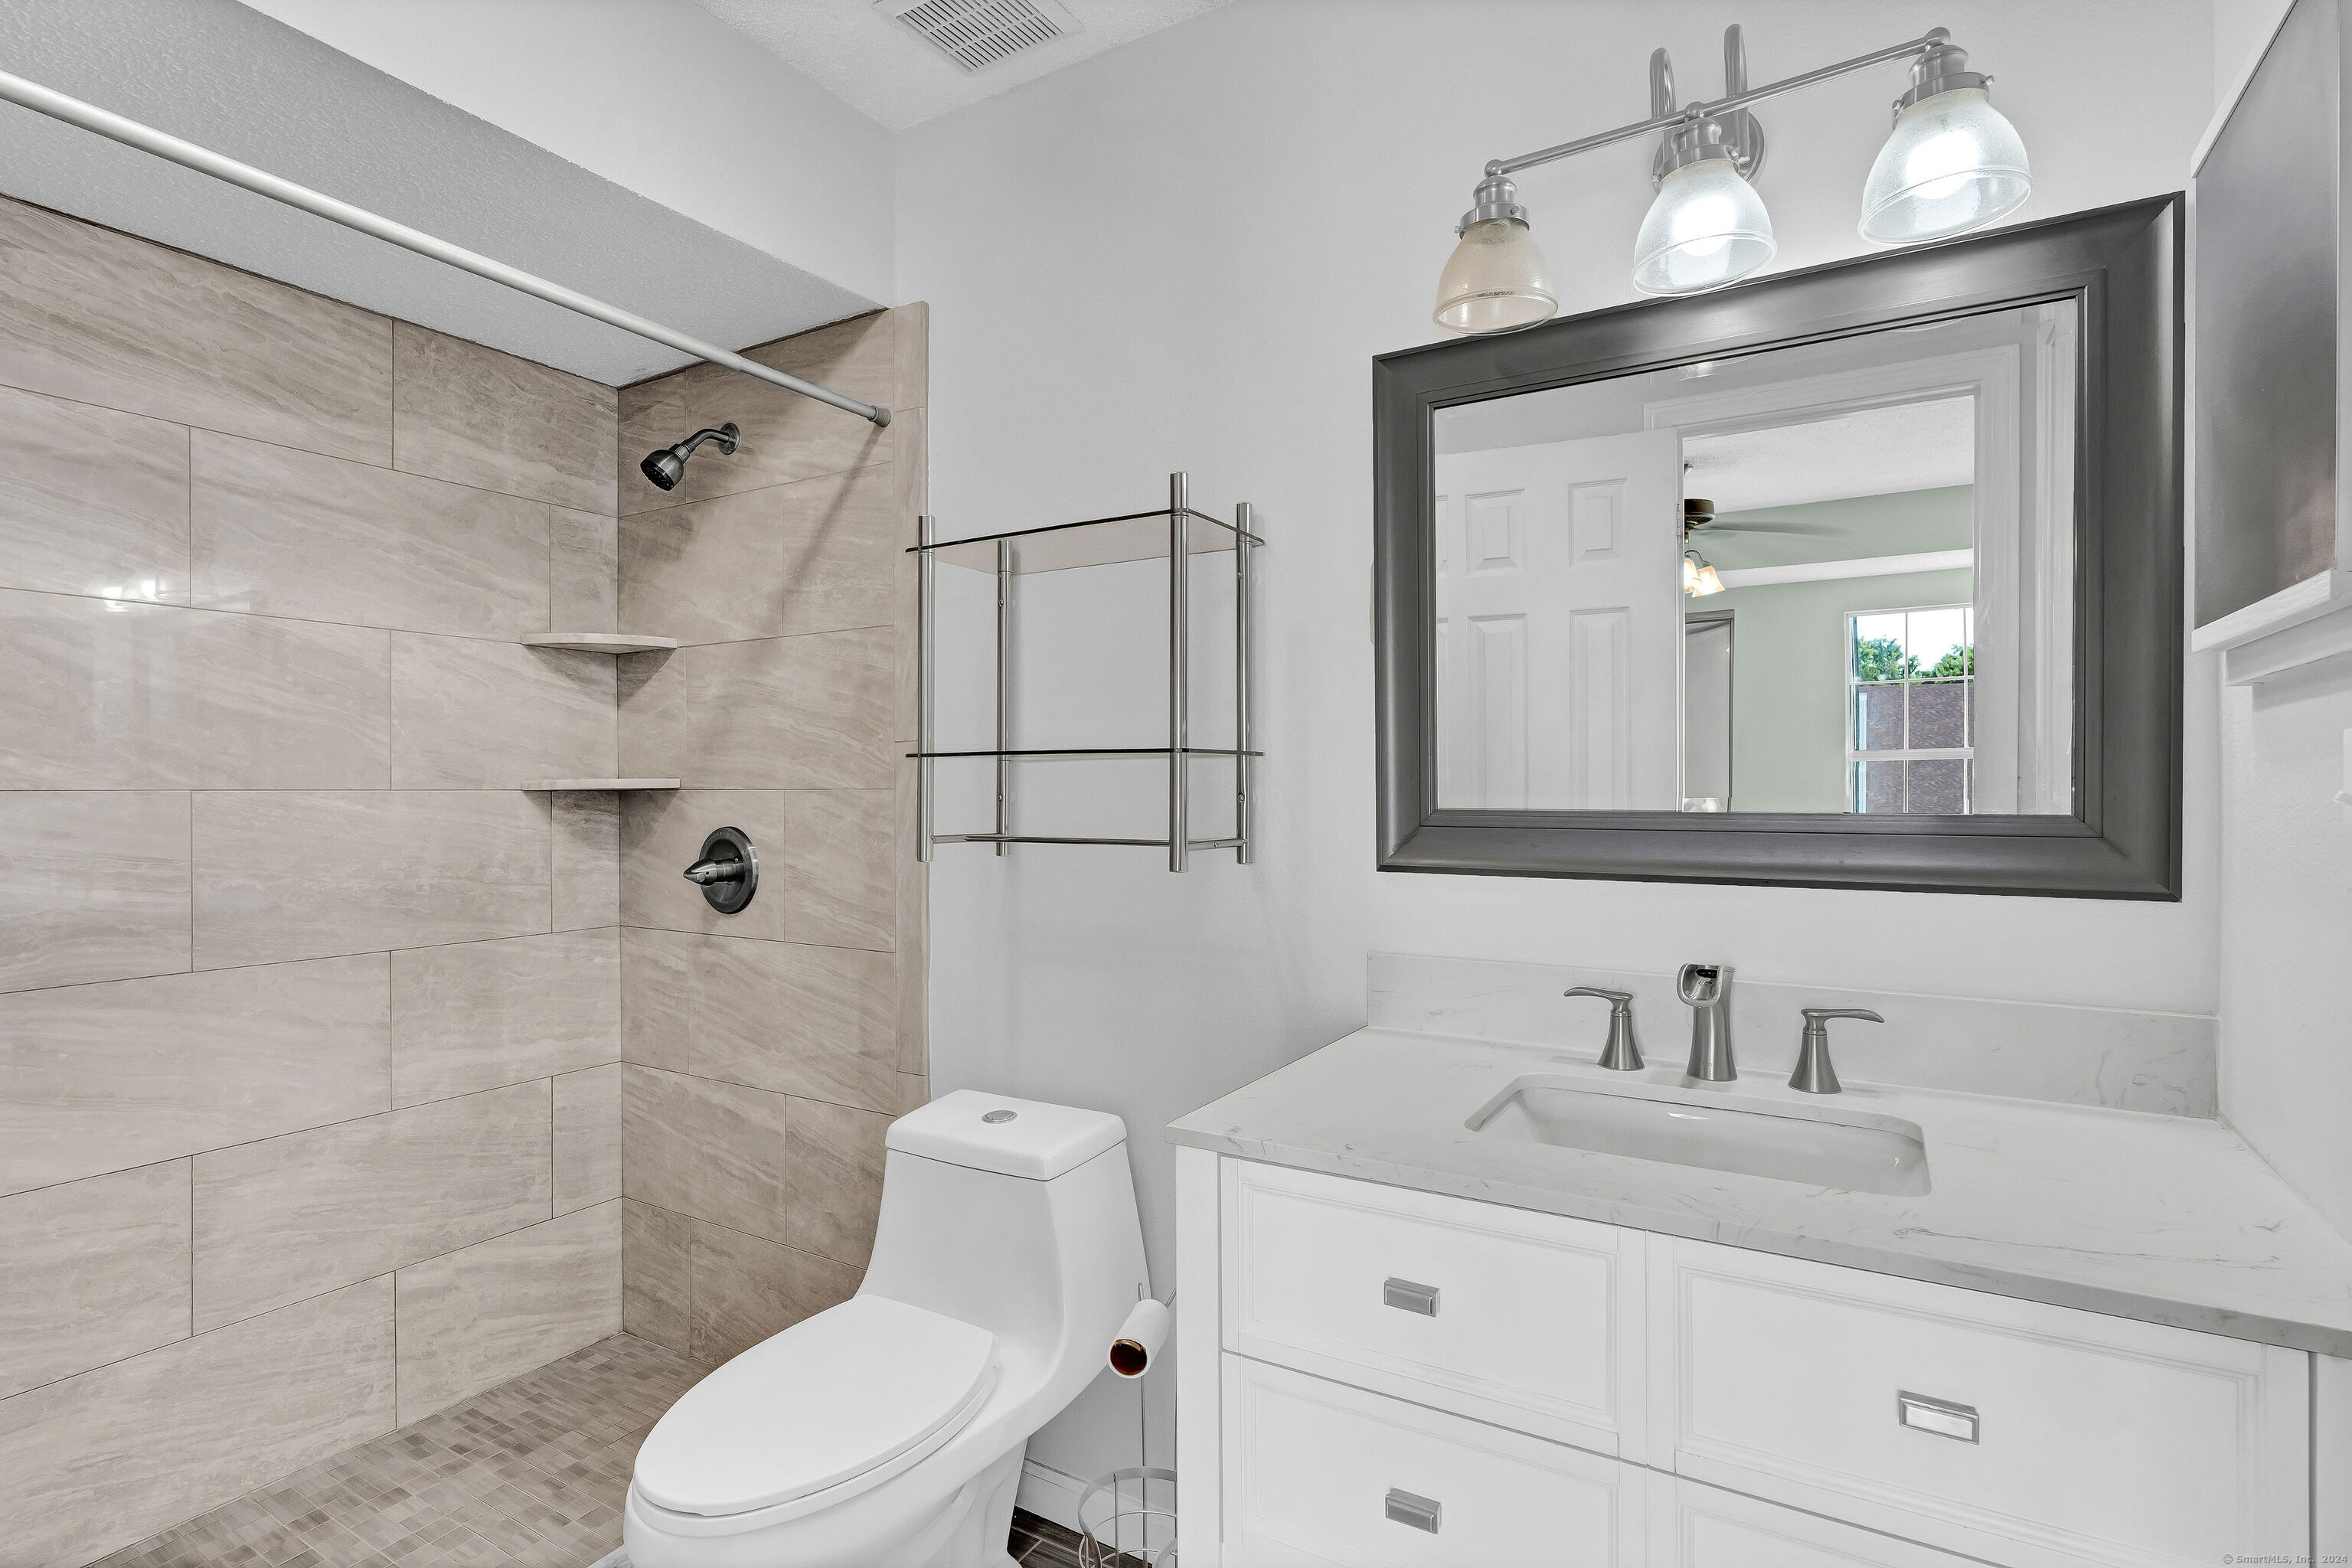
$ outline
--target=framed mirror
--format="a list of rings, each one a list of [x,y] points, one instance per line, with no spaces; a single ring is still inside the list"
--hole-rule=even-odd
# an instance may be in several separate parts
[[[1782,276],[1706,296],[1633,305],[1380,357],[1374,365],[1381,865],[1384,869],[2153,899],[2179,898],[2182,584],[2180,203],[2166,198]]]

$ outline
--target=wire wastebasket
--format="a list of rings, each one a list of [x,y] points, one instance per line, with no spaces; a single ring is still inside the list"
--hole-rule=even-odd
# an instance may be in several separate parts
[[[1163,1467],[1138,1467],[1118,1469],[1096,1480],[1080,1498],[1077,1512],[1081,1529],[1079,1557],[1083,1568],[1174,1568],[1177,1563],[1175,1494],[1176,1472]]]

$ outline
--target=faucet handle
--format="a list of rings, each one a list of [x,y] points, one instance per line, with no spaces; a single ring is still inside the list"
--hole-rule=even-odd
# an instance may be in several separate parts
[[[1808,1093],[1834,1094],[1843,1090],[1829,1054],[1827,1020],[1842,1018],[1884,1023],[1883,1016],[1871,1009],[1804,1007],[1800,1009],[1804,1021],[1799,1062],[1788,1083],[1790,1088]]]
[[[1641,1069],[1644,1064],[1638,1047],[1631,1010],[1633,993],[1599,987],[1579,986],[1561,993],[1566,997],[1589,996],[1611,1002],[1608,1038],[1599,1064],[1609,1070],[1630,1071]]]

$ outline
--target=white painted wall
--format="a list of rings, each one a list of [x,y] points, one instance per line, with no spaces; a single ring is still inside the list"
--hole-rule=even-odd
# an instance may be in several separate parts
[[[2221,1011],[2221,1101],[2224,1115],[2341,1231],[2352,1232],[2352,1032],[2338,992],[2352,954],[2352,813],[2333,798],[2347,787],[2345,734],[2352,729],[2352,672],[2339,661],[2251,688],[2221,689],[2222,829],[2225,843],[2219,941]],[[2228,90],[2286,10],[2286,0],[2217,0],[2214,16],[2216,90]]]
[[[2215,682],[2202,665],[2189,678],[2187,899],[2162,905],[1387,875],[1373,870],[1370,358],[1438,336],[1427,315],[1452,226],[1483,161],[1640,116],[1649,49],[1674,48],[1685,97],[1716,89],[1721,27],[1748,23],[1752,76],[1761,80],[1951,22],[2033,151],[2036,218],[2179,188],[2210,103],[2214,25],[2208,0],[1982,0],[1958,15],[1912,1],[1804,0],[1769,6],[1461,0],[1243,0],[902,135],[898,179],[899,290],[933,303],[932,489],[945,533],[1142,508],[1180,467],[1210,505],[1255,500],[1273,542],[1262,579],[1263,851],[1255,868],[1209,862],[1172,878],[1150,851],[943,848],[933,877],[933,1067],[937,1088],[975,1085],[1109,1108],[1128,1117],[1155,1270],[1171,1268],[1168,1120],[1360,1024],[1366,954],[1376,948],[1656,970],[1704,956],[1758,978],[2210,1013],[2216,997]],[[1157,700],[1162,628],[1158,573],[1118,568],[1024,601],[1067,620],[1024,648],[1024,714],[1059,731],[1132,723]],[[1854,254],[1855,199],[1903,78],[1894,66],[1767,106],[1771,158],[1762,182],[1789,268]],[[1626,252],[1648,199],[1647,146],[1630,145],[1529,174],[1521,185],[1572,312],[1627,300]],[[1033,1458],[1085,1476],[1136,1459],[1136,1394],[1102,1384],[1032,1446]],[[1167,1463],[1166,1385],[1154,1378],[1153,1461]],[[1130,804],[1149,816],[1148,775]]]
[[[629,189],[867,299],[895,303],[892,134],[688,0],[245,0],[257,10]]]

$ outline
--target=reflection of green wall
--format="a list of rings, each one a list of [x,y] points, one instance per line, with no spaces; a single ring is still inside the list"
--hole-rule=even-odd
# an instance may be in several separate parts
[[[1844,616],[1849,613],[1971,603],[1974,573],[1962,569],[1733,589],[1685,602],[1692,611],[1733,610],[1733,809],[1742,811],[1838,813],[1844,810]]]
[[[1717,521],[1723,525],[1769,522],[1795,524],[1801,531],[1713,532],[1708,527],[1698,530],[1690,542],[1721,570],[1970,548],[1974,538],[1973,486],[1957,486],[1724,513]]]

